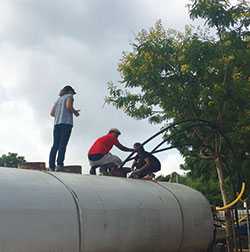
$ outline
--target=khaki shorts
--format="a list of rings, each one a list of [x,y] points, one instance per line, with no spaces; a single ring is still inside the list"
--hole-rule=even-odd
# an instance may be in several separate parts
[[[98,166],[100,166],[108,164],[113,163],[118,166],[121,166],[122,162],[122,160],[117,156],[110,154],[112,153],[108,153],[104,155],[101,159],[94,161],[89,160],[89,163],[91,167]]]

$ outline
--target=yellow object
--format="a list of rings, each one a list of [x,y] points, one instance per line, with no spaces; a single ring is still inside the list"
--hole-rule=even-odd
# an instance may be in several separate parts
[[[247,215],[243,216],[245,217],[240,218],[238,222],[240,223],[246,219],[247,219]],[[235,221],[235,223],[236,223],[236,222]]]
[[[216,207],[216,210],[219,211],[223,211],[233,206],[240,200],[243,195],[245,191],[245,184],[243,181],[242,185],[241,190],[236,199],[232,201],[232,202],[228,204],[223,206],[224,207]]]

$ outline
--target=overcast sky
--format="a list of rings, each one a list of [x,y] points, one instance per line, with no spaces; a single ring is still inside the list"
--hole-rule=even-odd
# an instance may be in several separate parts
[[[44,161],[48,164],[48,157],[52,142],[53,119],[48,116],[51,107],[57,98],[59,90],[66,84],[70,84],[76,89],[75,106],[81,109],[81,116],[75,119],[75,123],[67,151],[65,164],[82,164],[84,173],[88,172],[87,152],[89,147],[97,137],[104,135],[110,127],[116,127],[123,131],[119,141],[130,148],[134,142],[145,140],[160,129],[160,125],[151,125],[146,121],[137,121],[126,116],[122,111],[118,111],[110,105],[103,106],[104,98],[107,93],[107,81],[117,82],[120,78],[116,68],[123,51],[131,50],[130,44],[138,32],[143,28],[150,28],[159,18],[167,27],[182,31],[186,25],[191,23],[188,16],[186,5],[189,0],[130,0],[124,1],[118,0],[1,0],[0,5],[1,12],[0,19],[0,110],[1,117],[0,130],[0,154],[11,152],[16,152],[20,155],[24,155],[27,161]],[[161,173],[166,174],[178,169],[182,159],[175,150],[158,155],[164,165]],[[125,157],[127,156],[113,148],[114,153]],[[149,150],[152,146],[145,147]]]

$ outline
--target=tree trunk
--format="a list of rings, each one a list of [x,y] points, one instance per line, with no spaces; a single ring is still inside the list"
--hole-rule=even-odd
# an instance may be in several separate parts
[[[223,173],[223,165],[221,160],[219,156],[217,156],[216,160],[215,158],[215,163],[218,177],[221,194],[222,195],[223,205],[226,205],[228,202],[228,198],[227,193],[225,189],[225,185]],[[225,213],[226,232],[227,242],[227,252],[233,252],[233,224],[232,215],[230,210],[226,210]]]

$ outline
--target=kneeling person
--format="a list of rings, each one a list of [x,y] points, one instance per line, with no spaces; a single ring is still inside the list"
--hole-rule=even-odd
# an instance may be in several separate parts
[[[137,152],[137,157],[136,155],[135,160],[132,166],[132,169],[136,168],[135,169],[135,170],[131,175],[132,178],[143,178],[147,176],[153,177],[153,173],[157,172],[161,170],[161,164],[159,160],[153,155],[150,153],[145,151],[143,147],[140,143],[135,143],[134,146],[134,151]]]
[[[123,151],[131,152],[135,150],[128,148],[124,146],[119,142],[118,138],[121,133],[118,129],[114,128],[113,128],[105,135],[97,139],[91,147],[88,153],[88,157],[91,168],[90,173],[91,174],[95,175],[96,173],[96,168],[99,167],[109,164],[112,164],[117,168],[121,166],[122,162],[120,158],[110,153],[110,151],[114,145],[119,149]]]

